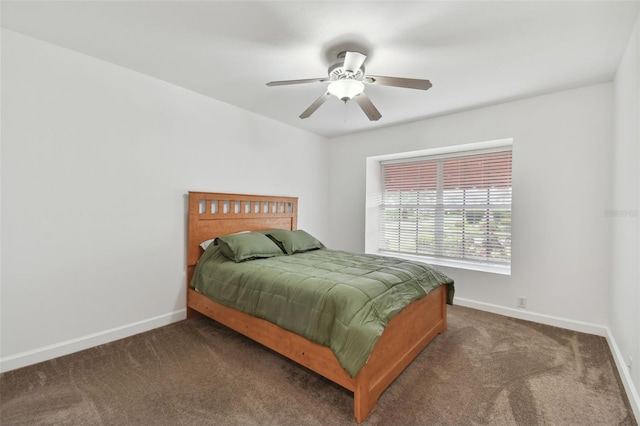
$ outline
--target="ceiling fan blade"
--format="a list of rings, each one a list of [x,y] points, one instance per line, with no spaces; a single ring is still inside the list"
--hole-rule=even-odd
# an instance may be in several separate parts
[[[320,82],[324,82],[330,80],[327,78],[312,78],[308,79],[289,80],[277,81],[272,81],[268,83],[267,82],[267,86],[276,86],[289,85],[300,84]]]
[[[327,92],[323,94],[312,103],[299,117],[299,118],[303,119],[307,118],[317,110],[331,95],[329,92]]]
[[[406,88],[415,89],[426,90],[432,87],[431,81],[427,80],[406,78],[394,77],[378,76],[368,75],[364,81],[368,83],[388,86],[392,86]]]
[[[353,98],[358,104],[363,111],[371,121],[376,121],[381,118],[381,114],[373,104],[367,95],[363,92],[360,93]]]
[[[350,72],[355,73],[360,69],[364,62],[367,56],[359,52],[353,52],[347,51],[344,58],[343,69]]]

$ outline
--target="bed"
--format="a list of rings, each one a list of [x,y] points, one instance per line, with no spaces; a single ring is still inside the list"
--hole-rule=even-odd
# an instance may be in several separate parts
[[[189,192],[187,259],[187,317],[202,314],[254,340],[345,388],[354,393],[354,416],[358,423],[364,421],[375,406],[379,397],[394,380],[437,335],[446,330],[446,306],[448,298],[447,286],[440,285],[423,297],[413,302],[394,316],[388,323],[376,343],[366,362],[353,377],[345,370],[332,350],[265,320],[219,303],[192,288],[190,284],[197,264],[204,251],[200,244],[205,241],[237,232],[276,229],[292,231],[297,229],[298,200],[294,197],[287,197],[200,192]]]

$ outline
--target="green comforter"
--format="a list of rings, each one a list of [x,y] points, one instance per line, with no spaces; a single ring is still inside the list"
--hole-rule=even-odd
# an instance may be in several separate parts
[[[281,256],[236,263],[223,256],[216,245],[207,249],[198,262],[191,284],[197,290],[219,303],[267,320],[332,350],[345,370],[354,377],[365,363],[388,321],[410,303],[421,298],[441,284],[448,284],[448,303],[453,303],[453,280],[426,264],[394,258],[323,249],[287,256]]]

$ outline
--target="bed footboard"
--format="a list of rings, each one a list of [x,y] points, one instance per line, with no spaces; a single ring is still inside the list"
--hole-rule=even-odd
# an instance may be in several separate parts
[[[219,304],[192,289],[188,290],[188,307],[213,319],[313,371],[354,393],[354,415],[358,423],[363,422],[374,408],[380,396],[384,391],[434,338],[438,334],[446,330],[446,286],[440,286],[425,297],[411,304],[390,321],[375,347],[368,361],[355,378],[350,377],[341,366],[329,348],[317,344],[266,321],[243,313]]]
[[[361,370],[356,378],[356,389],[354,393],[354,414],[358,423],[364,421],[376,404],[378,399],[383,392],[438,334],[446,330],[446,286],[442,285],[423,298],[411,304],[390,321],[375,347],[367,363]]]

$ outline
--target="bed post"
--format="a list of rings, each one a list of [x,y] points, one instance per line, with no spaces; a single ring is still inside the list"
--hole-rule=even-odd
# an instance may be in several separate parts
[[[190,307],[189,298],[189,292],[191,288],[190,283],[192,277],[195,269],[195,266],[188,265],[187,268],[186,296],[186,319],[188,319],[202,315],[201,313],[195,310]]]
[[[360,379],[354,392],[354,416],[358,424],[362,423],[366,419],[377,403],[377,397],[374,398],[369,387],[369,381]]]

